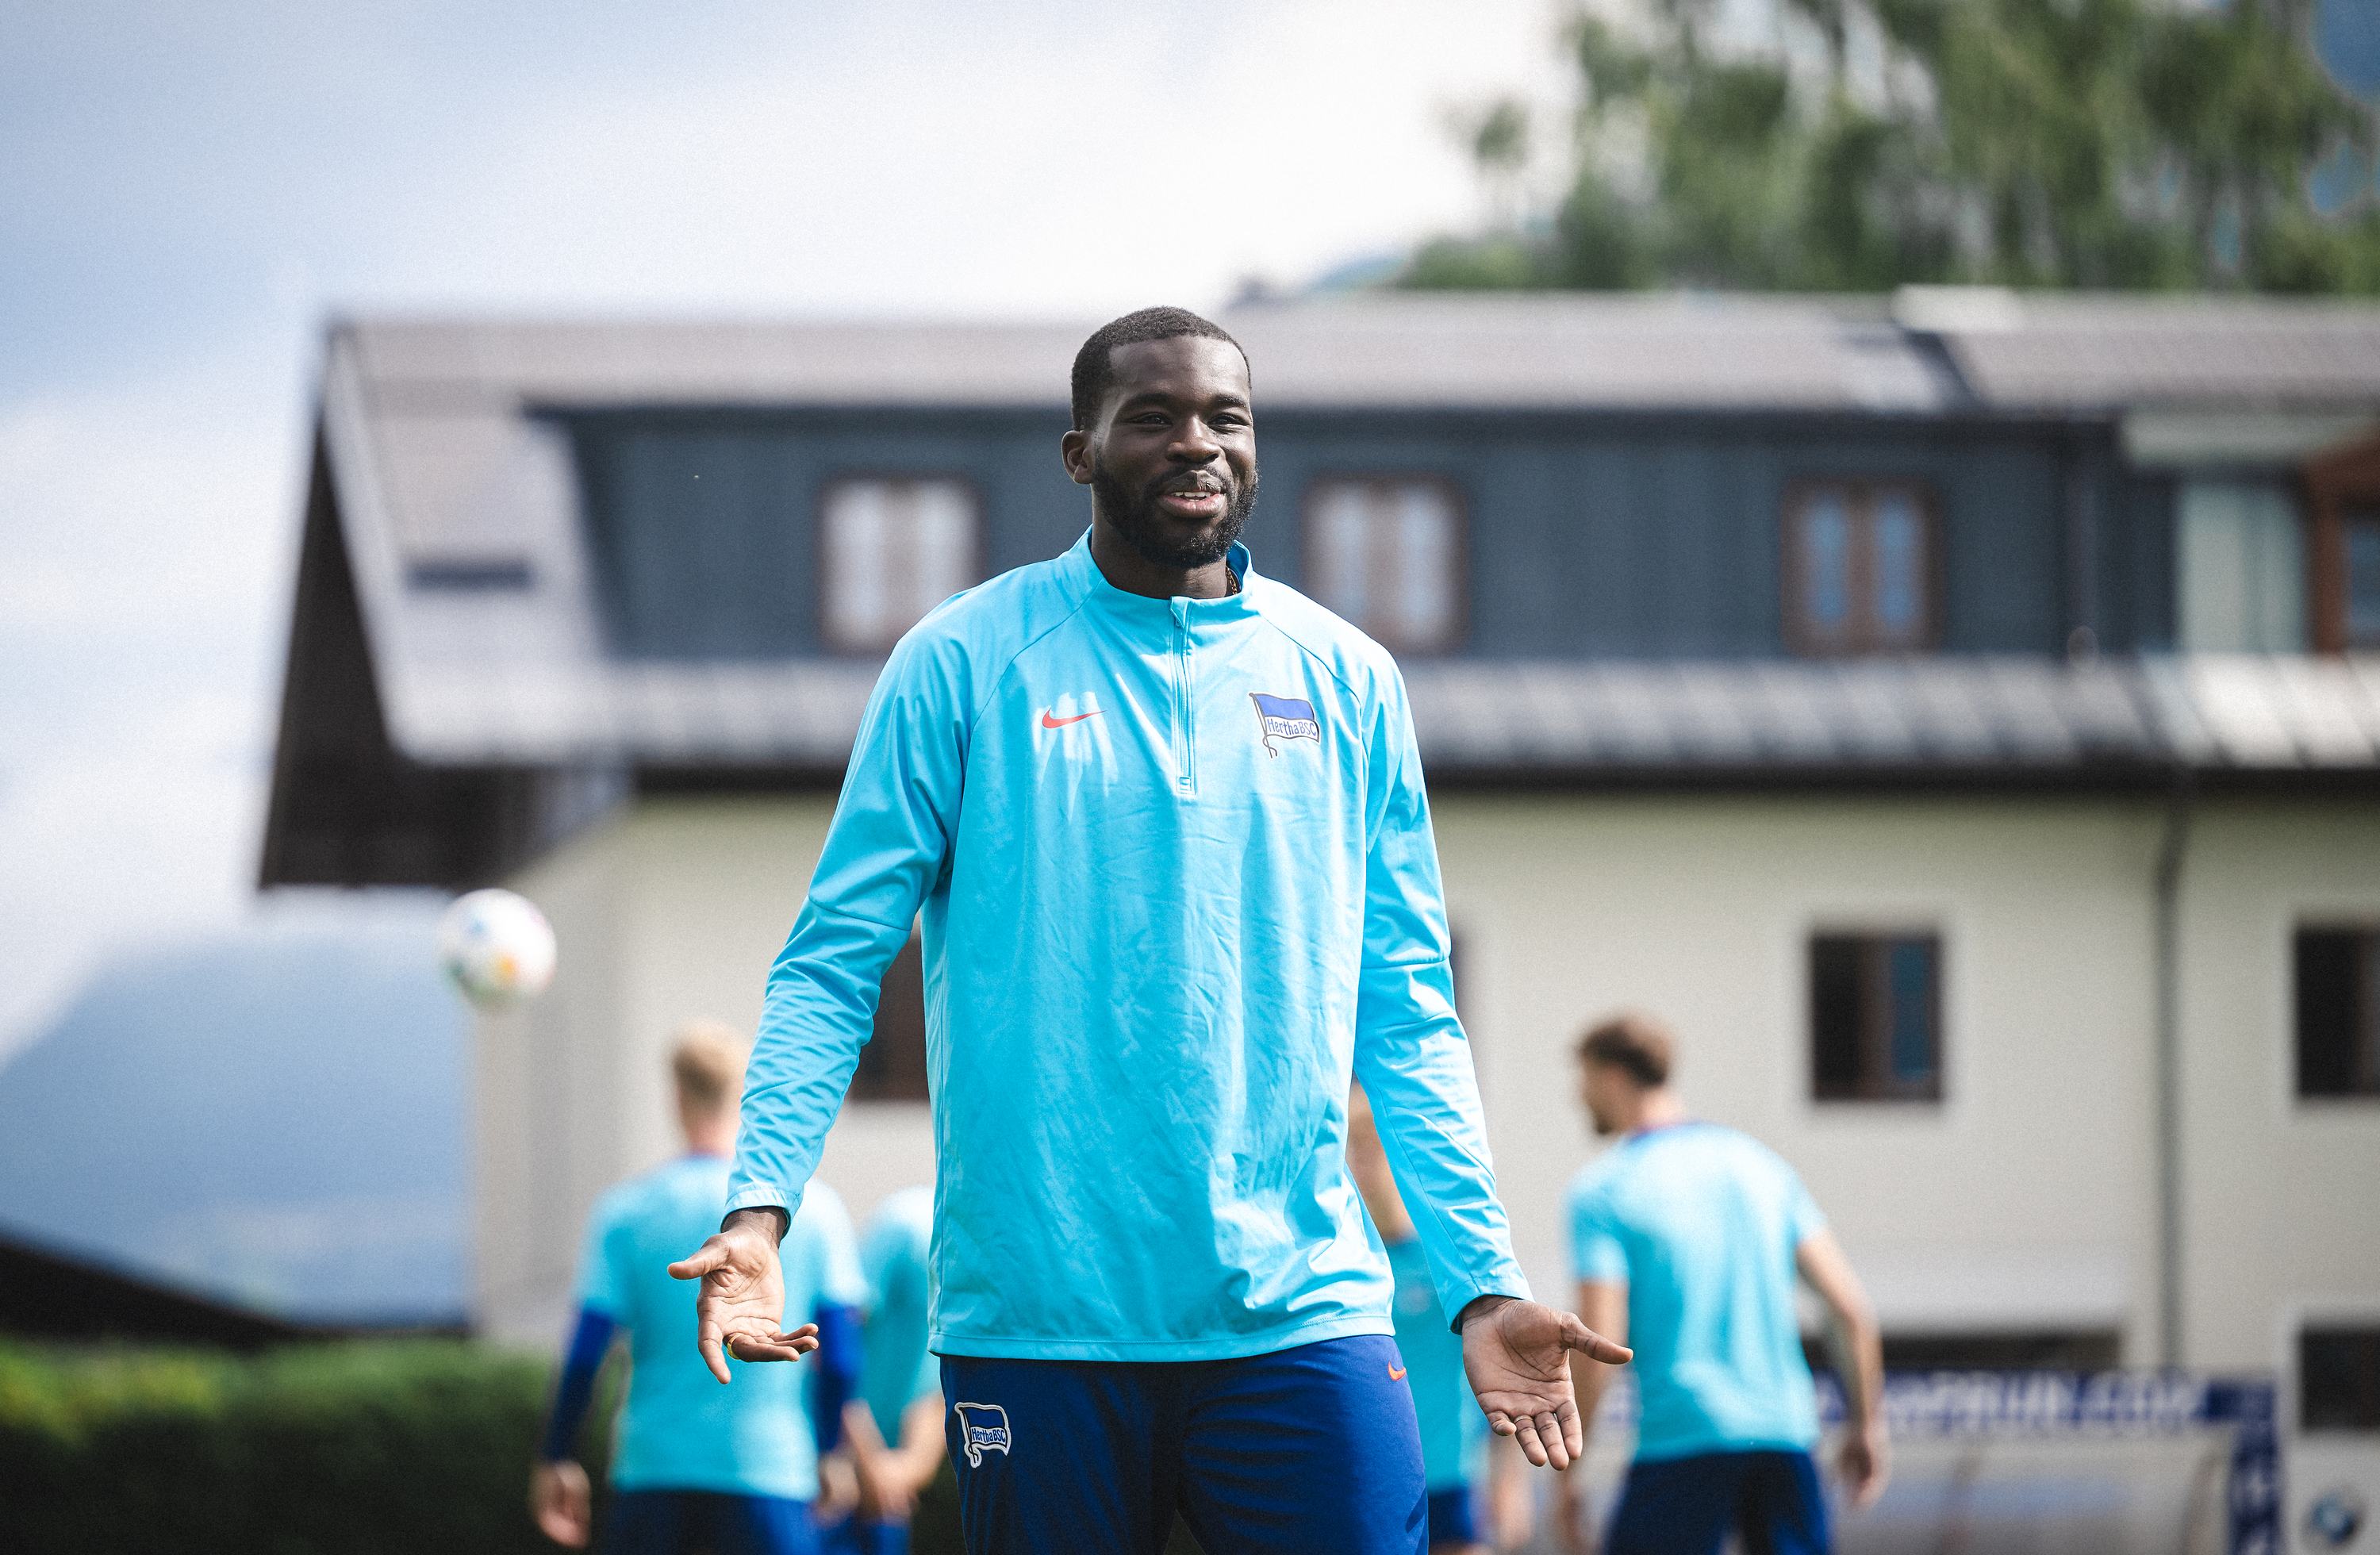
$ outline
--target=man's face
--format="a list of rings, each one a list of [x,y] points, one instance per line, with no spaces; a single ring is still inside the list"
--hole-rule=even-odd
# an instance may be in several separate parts
[[[1633,1078],[1614,1065],[1584,1061],[1581,1065],[1581,1095],[1597,1136],[1609,1136],[1624,1131],[1629,1109],[1640,1091]]]
[[[1116,381],[1110,389],[1099,422],[1085,439],[1084,465],[1102,516],[1148,564],[1169,569],[1187,570],[1220,561],[1242,531],[1256,502],[1257,477],[1248,371],[1240,351],[1224,341],[1185,336],[1118,347],[1111,355]]]

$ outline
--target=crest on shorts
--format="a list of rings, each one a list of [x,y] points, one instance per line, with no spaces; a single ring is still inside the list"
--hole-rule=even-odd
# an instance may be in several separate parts
[[[1278,739],[1311,739],[1320,744],[1321,727],[1313,704],[1309,700],[1252,692],[1250,696],[1259,721],[1262,740],[1269,756],[1277,756],[1279,752],[1273,742]]]
[[[1011,1434],[1004,1408],[996,1404],[960,1402],[952,1406],[959,1417],[962,1445],[970,1466],[980,1466],[984,1452],[995,1451],[1008,1456],[1011,1449]]]

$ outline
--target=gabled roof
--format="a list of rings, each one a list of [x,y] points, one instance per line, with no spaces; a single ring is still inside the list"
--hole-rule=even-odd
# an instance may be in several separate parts
[[[607,652],[567,434],[545,412],[560,409],[911,407],[1062,414],[1069,363],[1095,319],[1049,324],[380,320],[334,325],[322,368],[320,440],[263,872],[272,881],[468,880],[541,844],[638,768],[839,772],[875,667],[844,659],[708,663],[625,660]],[[2326,410],[2345,428],[2380,413],[2380,307],[2193,298],[2185,302],[1911,291],[1895,299],[1778,297],[1373,294],[1236,309],[1224,321],[1247,347],[1266,409],[1318,411],[1372,407],[1479,413],[2111,417],[2129,408]],[[1426,754],[1439,771],[1483,776],[1657,771],[1957,772],[2152,767],[2174,760],[2275,771],[2380,763],[2374,686],[2363,665],[2255,660],[2070,669],[2046,662],[1938,660],[1896,664],[1415,663],[1410,674]]]

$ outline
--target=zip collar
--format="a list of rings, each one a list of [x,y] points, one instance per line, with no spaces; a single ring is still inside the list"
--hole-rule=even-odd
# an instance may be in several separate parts
[[[1120,589],[1107,580],[1089,553],[1090,532],[1087,528],[1061,560],[1090,608],[1119,622],[1152,629],[1168,628],[1178,624],[1201,636],[1258,619],[1263,614],[1258,601],[1267,584],[1254,568],[1251,553],[1245,544],[1234,541],[1224,560],[1242,578],[1240,592],[1209,601],[1182,596],[1158,599]]]

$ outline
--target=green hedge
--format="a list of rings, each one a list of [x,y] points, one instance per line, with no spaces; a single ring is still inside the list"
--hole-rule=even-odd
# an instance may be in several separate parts
[[[552,1551],[525,1510],[527,1480],[550,1377],[545,1362],[455,1341],[324,1342],[247,1359],[200,1352],[0,1345],[0,1542],[15,1554],[358,1555]],[[603,1443],[589,1430],[589,1459],[601,1464]]]

